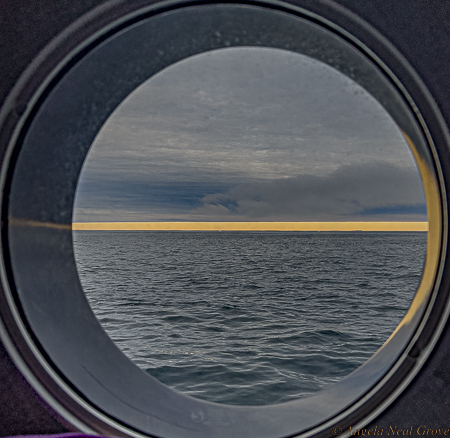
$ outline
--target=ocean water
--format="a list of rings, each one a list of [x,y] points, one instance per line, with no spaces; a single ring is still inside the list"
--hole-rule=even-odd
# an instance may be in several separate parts
[[[382,346],[406,312],[421,278],[427,237],[425,233],[295,233],[207,232],[97,232],[74,232],[75,252],[80,279],[93,311],[109,336],[134,363],[175,390],[206,400],[227,404],[260,405],[282,402],[309,395],[343,378],[360,366]]]

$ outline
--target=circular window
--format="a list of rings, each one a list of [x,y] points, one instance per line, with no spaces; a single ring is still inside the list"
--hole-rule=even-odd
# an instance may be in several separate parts
[[[438,328],[446,313],[446,292],[439,289],[446,234],[445,200],[437,152],[419,111],[392,73],[362,45],[326,21],[286,5],[215,4],[148,8],[122,18],[88,41],[43,85],[27,109],[11,140],[9,158],[2,168],[5,187],[3,215],[5,233],[3,281],[12,321],[21,337],[16,353],[39,363],[42,373],[32,377],[48,391],[50,404],[62,415],[76,420],[78,428],[117,435],[180,437],[272,437],[327,434],[367,422],[399,393],[421,366],[439,333]],[[380,342],[378,351],[347,377],[313,394],[305,390],[288,401],[274,397],[264,406],[247,406],[238,400],[234,405],[213,403],[174,391],[131,362],[106,334],[91,309],[82,286],[75,261],[72,228],[75,197],[82,167],[93,142],[92,154],[130,101],[132,111],[139,111],[138,91],[161,80],[182,65],[201,65],[199,74],[206,71],[208,59],[217,67],[216,55],[227,61],[236,54],[247,62],[244,73],[258,79],[258,69],[249,68],[253,56],[259,57],[260,73],[269,71],[272,61],[263,67],[268,52],[280,56],[278,68],[291,75],[299,58],[311,67],[310,81],[335,75],[348,85],[347,94],[355,93],[361,113],[349,115],[351,104],[337,112],[329,95],[328,117],[337,127],[314,126],[311,118],[309,131],[326,137],[344,128],[346,119],[381,142],[358,152],[338,145],[331,156],[326,141],[313,164],[310,154],[306,164],[309,169],[308,178],[300,179],[298,154],[301,148],[282,147],[288,143],[254,143],[251,155],[242,143],[223,159],[198,161],[200,144],[183,150],[157,138],[169,117],[183,110],[182,104],[164,106],[164,100],[173,89],[158,85],[162,104],[151,108],[165,116],[153,127],[152,183],[164,182],[189,188],[181,175],[194,175],[199,182],[209,162],[207,189],[191,196],[204,201],[197,208],[195,221],[190,210],[169,211],[167,192],[153,217],[139,222],[156,223],[192,222],[235,223],[297,223],[289,232],[305,231],[304,223],[328,223],[328,228],[317,227],[309,231],[336,231],[330,223],[358,224],[362,231],[428,232],[419,236],[415,270],[422,278],[407,290],[415,295],[402,303],[407,312]],[[276,139],[288,133],[287,124],[293,122],[288,103],[297,89],[305,98],[305,121],[313,114],[317,102],[309,98],[302,77],[295,83],[272,77],[275,82],[269,90],[266,104],[279,104],[270,118],[259,105],[260,124],[267,129],[266,139],[279,127]],[[74,230],[100,228],[99,222],[133,222],[137,216],[104,217],[107,206],[98,202],[91,191],[90,207],[77,202]],[[329,201],[308,217],[304,204],[296,209],[289,197],[299,181],[311,188],[311,198]],[[378,249],[385,264],[378,268],[376,255],[366,248],[367,266],[389,274],[386,262],[391,253]],[[212,104],[231,107],[235,130],[239,128],[241,108],[218,98]],[[199,82],[197,98],[208,105],[208,86],[217,89],[214,83]],[[367,166],[359,180],[355,168],[374,156],[385,167]],[[108,161],[102,160],[104,175],[125,175]],[[225,187],[223,176],[229,171],[238,185]],[[328,178],[330,188],[314,193],[314,180],[319,185]],[[405,175],[416,166],[420,175],[408,180]],[[200,122],[196,126],[187,124],[186,129],[197,133],[203,130]],[[397,146],[384,144],[389,129]],[[342,203],[353,216],[338,216]],[[284,86],[284,100],[278,100],[277,84]],[[354,187],[344,192],[338,190],[338,181]],[[356,244],[353,254],[361,261],[364,256]],[[387,291],[379,276],[375,281],[379,290]],[[400,206],[393,201],[399,193],[405,196]],[[336,267],[346,285],[352,280]],[[365,199],[355,194],[374,189]],[[81,177],[79,190],[90,190]],[[256,153],[269,155],[267,160],[254,158]],[[321,260],[330,260],[330,252],[324,251]],[[274,204],[267,203],[268,193],[273,193]],[[119,153],[134,152],[130,144]],[[96,268],[91,259],[83,269]],[[242,153],[239,160],[231,160],[238,150]],[[283,211],[281,193],[288,198]],[[113,130],[110,143],[121,133]],[[403,263],[396,259],[397,275]],[[274,122],[281,111],[283,123]],[[124,200],[116,186],[116,199]],[[398,236],[397,247],[406,247]],[[313,150],[320,150],[318,136]],[[231,135],[226,125],[222,135]],[[287,248],[286,241],[274,246]],[[238,168],[248,179],[240,179]],[[216,213],[228,209],[226,217]],[[384,188],[379,192],[371,181]],[[229,280],[219,286],[230,288]],[[386,203],[374,199],[380,194]],[[400,213],[403,220],[391,220]],[[100,216],[90,215],[103,208]],[[374,113],[364,103],[371,102]]]
[[[101,129],[90,150],[79,179],[74,212],[74,241],[78,272],[93,311],[108,334],[133,362],[171,387],[194,397],[227,404],[266,405],[309,396],[347,376],[373,355],[384,344],[407,311],[422,275],[428,227],[422,183],[403,133],[379,103],[359,85],[329,65],[291,51],[257,47],[235,47],[207,52],[178,62],[145,82],[125,99]]]

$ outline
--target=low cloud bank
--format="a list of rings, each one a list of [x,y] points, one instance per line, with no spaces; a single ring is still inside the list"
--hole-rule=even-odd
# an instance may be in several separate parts
[[[121,181],[91,185],[78,200],[74,220],[85,221],[166,221],[170,220],[203,221],[328,221],[364,220],[421,221],[426,219],[426,209],[422,186],[417,171],[403,168],[383,162],[369,164],[345,165],[327,176],[302,175],[280,179],[252,180],[246,183],[222,184],[219,180],[213,185],[205,183],[167,184],[144,182],[140,183]]]
[[[418,173],[412,169],[404,169],[388,163],[379,162],[361,165],[344,165],[330,175],[322,177],[310,175],[301,175],[289,178],[263,181],[247,184],[239,184],[224,193],[212,193],[203,197],[202,206],[192,211],[193,214],[214,218],[223,217],[232,220],[233,216],[245,217],[249,220],[349,220],[357,218],[364,220],[426,220],[426,212],[424,196]]]

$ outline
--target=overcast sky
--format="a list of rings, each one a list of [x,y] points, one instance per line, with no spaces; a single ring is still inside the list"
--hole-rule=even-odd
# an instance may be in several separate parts
[[[274,221],[427,220],[422,186],[411,154],[398,128],[374,98],[358,85],[329,66],[299,54],[276,49],[254,48],[229,48],[202,54],[173,65],[144,83],[130,95],[107,121],[91,148],[80,179],[75,206],[74,221]]]

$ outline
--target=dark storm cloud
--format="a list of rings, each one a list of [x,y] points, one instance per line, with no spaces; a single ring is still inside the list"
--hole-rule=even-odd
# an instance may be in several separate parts
[[[399,168],[388,163],[374,163],[363,165],[351,165],[343,166],[328,176],[301,175],[296,177],[260,182],[255,184],[237,185],[227,192],[209,194],[202,199],[204,205],[192,213],[215,217],[221,215],[245,217],[251,220],[319,221],[324,220],[363,220],[371,216],[389,218],[393,220],[397,217],[407,216],[419,220],[426,220],[424,200],[416,172]]]
[[[81,199],[77,206],[80,208],[109,208],[113,204],[116,209],[128,209],[132,208],[148,210],[150,212],[163,209],[173,211],[171,212],[190,211],[194,208],[203,206],[203,198],[212,192],[222,192],[229,188],[217,185],[213,186],[203,183],[181,183],[163,184],[158,181],[113,181],[102,180],[97,182],[92,182],[79,189]]]
[[[231,221],[236,220],[291,221],[400,220],[426,220],[426,209],[420,183],[414,170],[401,168],[388,163],[378,162],[364,165],[346,165],[327,176],[302,175],[282,179],[262,180],[236,184],[228,187],[212,186],[204,183],[163,185],[159,183],[130,183],[126,186],[128,193],[114,182],[98,186],[94,190],[102,196],[86,196],[92,203],[79,206],[86,208],[107,210],[112,203],[116,206],[115,214],[125,213],[141,220],[196,220]]]

